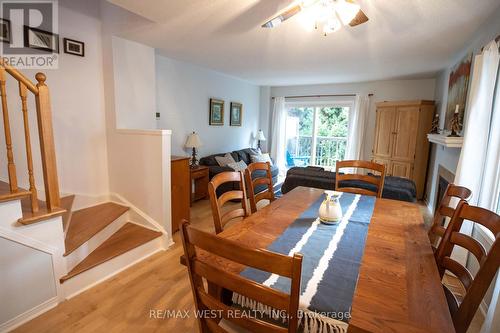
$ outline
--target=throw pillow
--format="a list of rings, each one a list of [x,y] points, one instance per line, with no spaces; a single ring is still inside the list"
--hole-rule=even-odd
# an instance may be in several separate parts
[[[271,165],[272,166],[273,164],[271,159],[268,153],[264,153],[266,154],[256,155],[251,155],[251,159],[252,163],[259,162],[269,162]]]
[[[247,168],[247,164],[243,161],[238,161],[240,162],[229,163],[227,166],[235,170],[236,171],[242,171],[246,169]]]
[[[223,156],[215,156],[215,158],[219,166],[223,167],[227,166],[231,163],[236,163],[236,162],[230,153],[227,153]]]

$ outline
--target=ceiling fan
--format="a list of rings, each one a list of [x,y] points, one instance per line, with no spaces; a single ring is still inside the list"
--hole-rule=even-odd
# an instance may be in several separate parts
[[[344,25],[348,25],[352,27],[365,23],[369,20],[365,13],[361,10],[359,5],[352,0],[304,0],[300,1],[295,1],[293,5],[284,10],[262,25],[263,28],[275,28],[283,22],[301,12],[302,20],[306,25],[312,26],[317,30],[319,24],[323,24],[323,32],[325,35],[339,30]]]

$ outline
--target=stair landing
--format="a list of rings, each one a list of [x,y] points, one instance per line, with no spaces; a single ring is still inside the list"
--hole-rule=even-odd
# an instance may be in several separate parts
[[[30,192],[20,188],[14,193],[11,193],[9,184],[5,182],[1,181],[0,182],[0,202],[5,201],[7,201],[20,198],[27,197],[30,195]]]
[[[19,221],[20,223],[27,225],[54,217],[62,215],[66,212],[68,204],[67,198],[61,198],[61,207],[57,207],[49,212],[44,201],[38,200],[39,210],[34,214],[31,210],[31,203],[30,192],[22,188],[18,188],[17,192],[11,193],[10,191],[10,187],[8,183],[0,181],[0,202],[13,200],[16,199],[20,199],[22,212],[23,217]]]
[[[163,235],[161,232],[151,230],[135,224],[128,222],[90,254],[67,274],[60,279],[61,284],[62,283],[75,276],[101,264],[152,240]]]
[[[129,210],[129,207],[110,202],[109,202],[72,212],[71,218],[66,235],[65,242],[65,247],[66,251],[64,255],[67,256],[107,226]]]

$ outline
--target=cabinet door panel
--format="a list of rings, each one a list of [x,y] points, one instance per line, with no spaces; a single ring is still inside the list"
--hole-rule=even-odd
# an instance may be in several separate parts
[[[374,142],[373,155],[384,158],[390,158],[392,152],[394,125],[396,112],[396,108],[381,108],[377,110],[376,121],[375,138]]]
[[[379,158],[375,156],[373,159],[373,162],[384,165],[385,167],[386,176],[388,176],[392,175],[391,165],[391,161],[389,160]]]
[[[412,179],[413,169],[413,164],[411,163],[404,162],[392,161],[392,176],[401,177],[409,179]]]
[[[392,157],[395,159],[407,161],[413,161],[415,156],[416,141],[417,137],[419,114],[419,107],[407,107],[405,108],[398,108],[396,112],[395,133],[394,137],[395,137]]]
[[[190,199],[191,191],[190,176],[189,159],[183,159],[181,160],[173,160],[171,164],[171,184],[172,202],[171,204],[172,208],[171,212],[172,220],[172,233],[178,230],[183,219],[190,220]]]

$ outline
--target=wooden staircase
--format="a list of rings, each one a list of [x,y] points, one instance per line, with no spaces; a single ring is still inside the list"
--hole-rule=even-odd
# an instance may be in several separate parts
[[[77,275],[97,266],[122,254],[163,235],[161,232],[151,230],[129,222],[121,228],[75,267],[66,275],[61,278],[59,282],[63,283],[67,280]]]
[[[130,208],[110,201],[90,207],[73,211],[74,194],[60,198],[56,161],[49,90],[45,82],[47,77],[42,73],[36,73],[36,84],[27,78],[23,74],[0,58],[0,94],[5,141],[8,182],[0,181],[0,203],[11,201],[18,201],[14,216],[20,224],[28,225],[45,220],[52,220],[51,234],[44,234],[44,228],[48,226],[36,225],[32,227],[18,228],[15,232],[21,233],[25,230],[35,230],[47,238],[56,235],[56,248],[60,250],[64,232],[64,260],[60,260],[66,268],[58,270],[59,275],[68,272],[63,277],[57,277],[69,292],[74,294],[110,276],[160,249],[164,249],[164,240],[157,240],[163,233],[134,223],[128,220]],[[22,129],[15,129],[24,132],[24,141],[23,148],[26,154],[26,177],[25,182],[29,184],[29,189],[24,189],[18,186],[18,167],[15,163],[14,155],[15,151],[12,139],[6,88],[7,79],[13,80],[18,88],[21,108],[14,112],[22,112],[23,120]],[[36,186],[29,121],[28,98],[34,96],[38,135],[40,146],[40,164],[42,171],[45,201],[39,200]],[[62,228],[58,228],[57,221],[52,218],[61,217]],[[9,226],[20,227],[6,220]],[[4,160],[2,150],[2,165]]]

